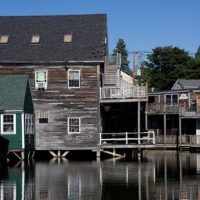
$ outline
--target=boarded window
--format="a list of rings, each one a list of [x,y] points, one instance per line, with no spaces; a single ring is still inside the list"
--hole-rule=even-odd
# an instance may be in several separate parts
[[[34,44],[38,44],[40,41],[40,36],[38,35],[33,35],[31,39],[31,43]]]
[[[71,88],[79,88],[80,86],[80,70],[69,70],[68,73],[68,87]]]
[[[64,42],[67,43],[71,43],[72,41],[72,34],[65,34],[64,37]]]
[[[80,133],[80,118],[68,118],[68,133]]]
[[[0,38],[0,44],[7,44],[8,42],[8,35],[1,35]]]
[[[48,114],[49,116],[48,111],[44,110],[40,110],[41,111],[38,111],[36,116],[37,116],[38,121],[39,119],[39,123],[48,123]]]

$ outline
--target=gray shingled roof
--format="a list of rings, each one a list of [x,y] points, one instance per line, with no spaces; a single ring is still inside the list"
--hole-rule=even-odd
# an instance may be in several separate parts
[[[172,88],[172,90],[176,89],[178,88],[176,88],[178,84],[179,89],[195,89],[200,88],[200,79],[178,79],[175,83]]]
[[[105,39],[107,36],[107,18],[105,14],[97,14],[93,15],[80,15],[58,16],[4,16],[0,17],[0,35],[9,35],[9,40],[8,44],[0,44],[0,63],[9,62],[45,62],[80,61],[102,61],[104,56],[106,55],[107,48],[107,44],[105,44]],[[70,32],[73,36],[72,43],[63,43],[64,34],[69,34]],[[40,44],[30,44],[32,35],[40,35]]]
[[[24,104],[26,93],[26,92],[28,77],[27,75],[11,75],[7,76],[0,76],[0,110],[23,110],[24,108]]]

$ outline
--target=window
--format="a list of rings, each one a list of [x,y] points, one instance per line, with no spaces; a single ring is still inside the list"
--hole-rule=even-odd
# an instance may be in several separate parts
[[[80,70],[69,70],[68,73],[68,87],[71,88],[79,88],[80,86]]]
[[[0,35],[0,44],[7,44],[8,42],[8,35]]]
[[[4,134],[16,134],[16,115],[14,114],[3,114],[5,115],[1,115],[1,133]]]
[[[167,94],[169,95],[165,95],[166,104],[174,104],[178,103],[178,95],[176,94]]]
[[[39,121],[39,123],[48,123],[48,111],[43,110],[39,110],[41,111],[37,112],[37,117]]]
[[[71,43],[72,41],[72,34],[65,34],[64,37],[64,42],[67,43]]]
[[[46,90],[47,88],[47,80],[48,74],[47,70],[37,70],[39,71],[35,71],[35,89],[42,90]]]
[[[80,133],[80,118],[68,118],[68,133]]]
[[[25,117],[25,133],[28,134],[33,134],[34,132],[34,119],[33,115],[29,114],[26,114]]]
[[[31,39],[31,43],[34,44],[38,44],[40,41],[40,36],[38,35],[33,35]]]

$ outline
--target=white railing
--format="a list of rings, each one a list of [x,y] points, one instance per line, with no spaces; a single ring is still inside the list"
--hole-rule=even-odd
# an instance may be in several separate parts
[[[147,90],[146,86],[134,86],[130,88],[120,88],[106,87],[99,89],[101,90],[100,95],[101,99],[117,99],[134,98],[147,98]]]
[[[108,145],[112,144],[113,145],[146,145],[155,145],[155,135],[154,131],[148,131],[146,132],[139,132],[141,133],[136,132],[132,132],[116,133],[100,133],[100,145]]]

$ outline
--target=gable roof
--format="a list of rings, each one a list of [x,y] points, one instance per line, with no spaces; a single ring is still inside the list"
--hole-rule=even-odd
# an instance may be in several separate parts
[[[26,94],[26,90],[28,81],[28,76],[26,75],[11,75],[7,76],[0,76],[0,110],[24,110],[24,103]]]
[[[12,62],[19,63],[23,62],[27,63],[36,62],[52,62],[75,61],[102,61],[107,52],[107,46],[106,42],[107,34],[107,18],[105,14],[96,14],[94,15],[80,15],[58,16],[4,16],[0,17],[0,35],[9,35],[8,44],[0,44],[0,63],[8,63]],[[31,44],[31,39],[33,35],[40,35],[40,40],[39,44]],[[72,43],[64,43],[64,34],[72,34]]]
[[[182,89],[195,89],[200,88],[200,79],[178,79],[173,86],[171,90]]]

